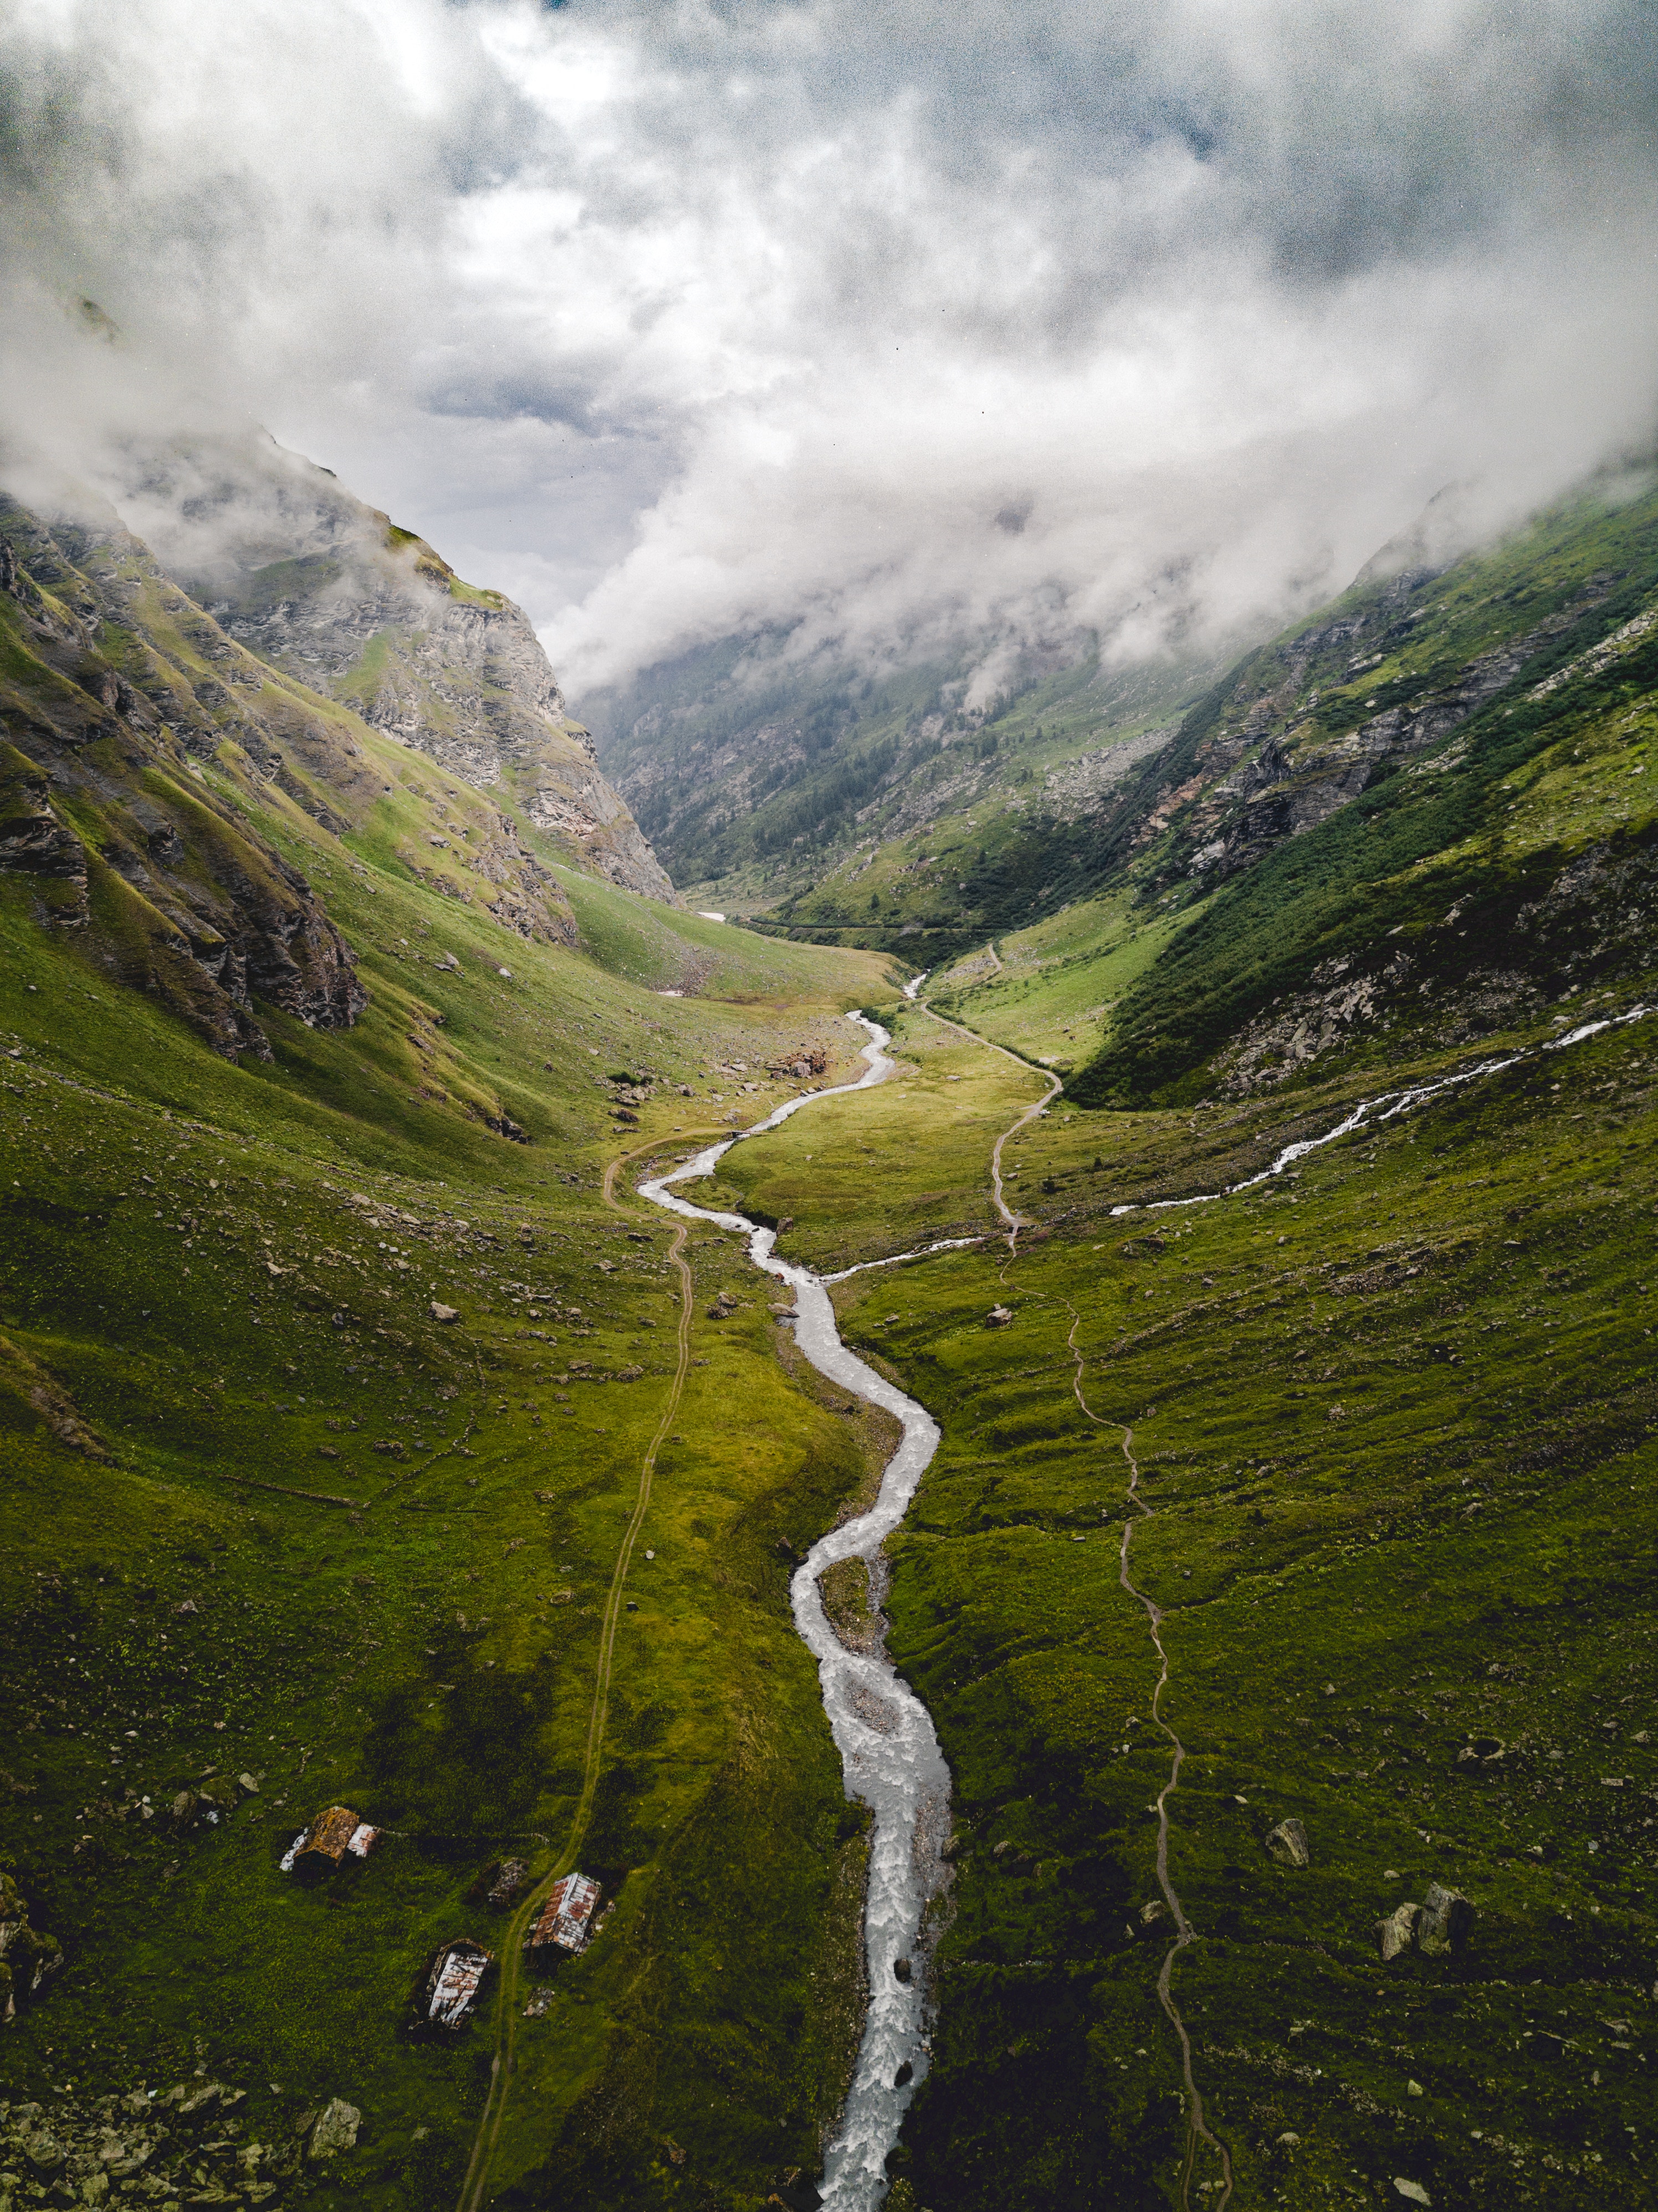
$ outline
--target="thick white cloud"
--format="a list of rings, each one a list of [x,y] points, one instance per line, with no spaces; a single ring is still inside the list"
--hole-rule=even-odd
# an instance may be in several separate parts
[[[14,2],[0,45],[8,85],[6,380],[14,479],[32,452],[99,475],[98,442],[251,411],[435,541],[463,570],[525,599],[575,691],[730,631],[765,628],[877,660],[972,636],[998,645],[1098,629],[1124,653],[1262,617],[1336,585],[1447,479],[1469,483],[1474,522],[1501,520],[1651,434],[1658,359],[1658,162],[1651,139],[1658,35],[1643,0],[1191,0],[854,4],[443,6],[436,0]],[[57,304],[87,293],[120,322],[121,346],[93,341]]]

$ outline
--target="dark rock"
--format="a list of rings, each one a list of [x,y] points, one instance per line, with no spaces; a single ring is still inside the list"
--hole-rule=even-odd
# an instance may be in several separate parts
[[[1293,1868],[1305,1868],[1309,1863],[1309,1850],[1304,1826],[1297,1817],[1291,1816],[1270,1831],[1264,1840],[1266,1850],[1281,1864]]]
[[[355,2147],[361,2121],[361,2112],[339,2098],[334,2098],[321,2110],[310,2128],[307,2142],[307,2155],[313,2161],[322,2161]]]
[[[1418,1946],[1425,1954],[1438,1955],[1459,1947],[1465,1938],[1474,1917],[1472,1903],[1461,1893],[1436,1882],[1430,1884],[1425,1896],[1423,1917],[1417,1931]]]
[[[914,2069],[912,2063],[907,2060],[901,2063],[894,2077],[894,2086],[901,2087],[908,2084],[914,2077]]]
[[[912,1980],[912,1963],[907,1956],[895,1960],[893,1972],[897,1981],[904,1984],[909,1984]]]
[[[508,1858],[500,1863],[486,1877],[486,1893],[489,1903],[499,1907],[509,1905],[519,1897],[528,1884],[529,1872],[528,1863],[519,1858]]]

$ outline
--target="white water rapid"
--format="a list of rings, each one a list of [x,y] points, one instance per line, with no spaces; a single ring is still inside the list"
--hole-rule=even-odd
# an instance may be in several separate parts
[[[737,1214],[699,1207],[672,1194],[671,1184],[705,1178],[733,1144],[774,1128],[806,1104],[880,1083],[893,1071],[889,1032],[859,1014],[853,1018],[872,1039],[863,1053],[870,1066],[857,1083],[797,1097],[753,1127],[710,1146],[684,1165],[640,1186],[641,1195],[676,1213],[746,1236],[752,1263],[789,1285],[796,1297],[795,1340],[814,1367],[846,1390],[895,1414],[903,1428],[902,1441],[886,1467],[874,1507],[818,1540],[793,1578],[790,1595],[797,1628],[818,1662],[823,1698],[849,1792],[873,1808],[873,1823],[865,1929],[870,2000],[855,2073],[820,2183],[827,2212],[873,2212],[886,2193],[885,2159],[895,2143],[915,2084],[926,2071],[924,1971],[916,1952],[923,1912],[944,1879],[940,1848],[947,1832],[950,1776],[926,1710],[884,1656],[849,1652],[832,1630],[822,1603],[818,1577],[834,1562],[859,1556],[875,1567],[882,1543],[901,1522],[939,1442],[939,1428],[927,1412],[842,1346],[825,1279],[774,1257],[775,1233]],[[909,1981],[897,1978],[897,1961],[916,1959]]]

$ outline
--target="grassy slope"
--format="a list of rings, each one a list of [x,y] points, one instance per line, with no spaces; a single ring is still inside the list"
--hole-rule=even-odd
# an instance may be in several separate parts
[[[1199,906],[1171,917],[1139,913],[1129,893],[1120,891],[1078,902],[944,969],[928,989],[929,1000],[975,1030],[1042,1063],[1067,1069],[1086,1052],[1132,984],[1161,957],[1175,933],[1204,910]]]
[[[1648,1741],[1655,1661],[1647,1558],[1655,1528],[1648,1281],[1658,1170],[1650,1109],[1655,1037],[1643,1023],[1549,1056],[1303,1161],[1297,1179],[1190,1212],[1110,1218],[1111,1206],[1235,1179],[1291,1135],[1333,1124],[1351,1095],[1339,1085],[1218,1116],[1053,1113],[1027,1134],[1014,1193],[1054,1225],[1011,1263],[1005,1244],[851,1280],[839,1294],[847,1340],[882,1358],[943,1420],[945,1442],[895,1553],[892,1650],[932,1709],[956,1775],[960,1833],[932,2070],[908,2126],[895,2204],[1113,2206],[1175,2203],[1183,2136],[1177,2048],[1154,1995],[1169,1917],[1141,1917],[1157,1896],[1148,1806],[1169,1773],[1168,1746],[1148,1721],[1156,1669],[1143,1612],[1117,1585],[1130,1429],[1150,1515],[1134,1534],[1136,1575],[1166,1612],[1170,1718],[1189,1753],[1173,1811],[1172,1876],[1200,1937],[1174,1970],[1212,2119],[1232,2149],[1241,2205],[1392,2203],[1391,2176],[1415,2178],[1439,2205],[1642,2201],[1648,2192],[1653,1831],[1658,1771]],[[762,1206],[792,1189],[806,1146],[833,1187],[878,1188],[890,1221],[923,1182],[984,1185],[982,1131],[917,1118],[867,1153],[862,1122],[833,1151],[798,1121],[732,1158]],[[1467,1892],[1479,1917],[1461,1956],[1379,1964],[1372,1923],[1436,1878]],[[1314,1863],[1294,1875],[1265,1852],[1266,1830],[1292,1812],[1307,1823]],[[848,1200],[842,1255],[888,1244],[887,1228]],[[1456,1753],[1476,1734],[1503,1739],[1504,1759],[1473,1774]],[[914,1014],[901,1041],[926,1060],[926,1018]],[[997,1302],[1016,1311],[1005,1332],[983,1326]],[[1558,2060],[1527,2038],[1565,2037]]]
[[[1649,631],[1631,638],[1606,665],[1580,666],[1588,648],[1645,611],[1658,584],[1658,495],[1611,512],[1593,500],[1577,501],[1420,587],[1423,619],[1363,677],[1323,690],[1303,730],[1320,741],[1360,720],[1367,710],[1435,691],[1472,659],[1516,637],[1536,640],[1509,688],[1443,739],[1400,763],[1334,817],[1286,842],[1210,896],[1163,956],[1142,971],[1112,1015],[1099,1058],[1072,1085],[1087,1102],[1197,1098],[1207,1090],[1206,1063],[1242,1024],[1308,985],[1321,964],[1339,956],[1376,969],[1405,953],[1416,999],[1454,997],[1501,970],[1523,970],[1545,992],[1586,983],[1629,961],[1627,946],[1608,961],[1594,941],[1616,937],[1614,914],[1588,914],[1556,944],[1525,940],[1528,911],[1588,849],[1601,848],[1609,863],[1650,872],[1655,805],[1649,777],[1658,652]],[[1141,905],[1189,910],[1199,892],[1184,874],[1198,832],[1177,817],[1133,865]],[[1189,724],[1181,746],[1241,714],[1275,669],[1247,659]],[[1616,580],[1577,626],[1542,635],[1550,617],[1570,613],[1595,574]],[[1545,680],[1576,667],[1580,672],[1538,696]],[[1363,604],[1358,592],[1326,615]]]
[[[836,1018],[878,975],[859,957],[765,944],[567,877],[589,952],[521,942],[396,861],[411,796],[395,786],[346,845],[273,793],[260,827],[314,878],[361,958],[372,1003],[355,1031],[324,1036],[263,1009],[276,1066],[231,1066],[35,923],[21,880],[1,879],[4,1274],[0,1285],[9,1540],[0,1560],[10,1741],[3,1838],[36,1923],[62,1940],[70,1965],[6,2039],[8,2094],[156,2084],[203,2061],[250,2088],[252,2132],[270,2142],[321,2096],[343,2094],[366,2113],[364,2143],[319,2185],[319,2203],[452,2203],[489,2053],[483,2029],[441,2049],[410,2042],[402,2023],[416,1969],[441,1937],[495,1924],[469,1885],[504,1850],[549,1864],[562,1844],[580,1779],[598,1615],[641,1457],[669,1388],[677,1310],[659,1218],[626,1224],[601,1206],[600,1170],[619,1149],[727,1111],[663,1087],[623,1135],[609,1126],[607,1074],[620,1068],[704,1089],[708,1063],[825,1042],[850,1066],[860,1039]],[[558,2160],[592,2203],[635,2196],[670,2133],[712,2203],[812,2159],[854,2037],[858,1826],[847,1815],[809,1659],[793,1634],[777,1538],[819,1529],[868,1474],[860,1438],[779,1369],[757,1308],[715,1329],[698,1317],[677,1437],[664,1455],[619,1642],[604,1771],[583,1856],[620,1887],[617,1911],[592,1956],[562,1975],[549,2019],[525,2026],[498,2179]],[[276,1857],[311,1809],[339,1796],[395,1832],[356,1879],[309,1893],[276,1873]],[[248,1771],[260,1790],[214,1825],[175,1826],[167,1810],[179,1789]],[[33,1401],[44,1384],[70,1398],[108,1455],[66,1447]],[[738,1256],[717,1243],[693,1254],[699,1282],[750,1287]],[[500,1099],[535,1141],[507,1144],[460,1108]],[[564,1364],[580,1359],[633,1381],[586,1382]],[[434,1297],[462,1310],[452,1329],[428,1317]]]

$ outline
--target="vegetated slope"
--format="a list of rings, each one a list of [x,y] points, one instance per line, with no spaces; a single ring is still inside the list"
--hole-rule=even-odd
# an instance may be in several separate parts
[[[1218,664],[1194,662],[1117,671],[1103,666],[1085,640],[1064,654],[1011,665],[993,696],[976,696],[970,659],[908,671],[878,683],[852,669],[790,663],[785,640],[731,640],[641,678],[625,691],[586,700],[605,764],[681,884],[695,886],[695,900],[807,938],[896,948],[928,962],[1056,907],[1098,879],[1100,817],[1135,767],[1172,737],[1179,713],[1218,672]]]
[[[533,854],[533,834],[487,794],[247,653],[113,526],[78,535],[8,508],[3,520],[9,799],[0,902],[0,1411],[8,1538],[0,1557],[6,1747],[0,1850],[24,1910],[3,2063],[8,2163],[76,2188],[112,2159],[175,2187],[398,2208],[452,2205],[481,2101],[489,2025],[438,2045],[408,2034],[415,1978],[441,1940],[501,1929],[477,1878],[504,1856],[552,1864],[582,1789],[600,1616],[643,1457],[672,1389],[681,1307],[659,1218],[620,1218],[602,1202],[606,1164],[799,1086],[768,1073],[816,1051],[849,1068],[862,1037],[839,1013],[879,985],[880,963],[822,948],[763,944]],[[581,2203],[635,2202],[670,2136],[710,2203],[749,2203],[816,2154],[857,2039],[860,1838],[788,1604],[786,1546],[815,1536],[868,1476],[868,1440],[780,1368],[739,1255],[693,1250],[698,1292],[735,1291],[719,1324],[692,1316],[691,1360],[623,1615],[586,1864],[616,1904],[601,1939],[519,2036],[519,2081],[496,2172],[557,2171]],[[337,1799],[389,1831],[369,1862],[318,1891],[277,1871],[297,1827]],[[306,2118],[334,2096],[363,2115],[356,2147],[320,2164],[300,2156]],[[246,2091],[239,2112],[100,2102],[206,2079]]]
[[[326,471],[261,437],[194,441],[150,456],[127,507],[172,578],[208,606],[227,635],[277,668],[350,707],[367,722],[430,757],[447,776],[491,792],[547,840],[552,851],[633,890],[672,902],[672,887],[624,804],[599,771],[592,738],[567,712],[562,692],[525,615],[501,593],[466,585],[430,545],[354,497]]]
[[[1350,1114],[1366,1070],[1237,1099],[1224,1111],[1050,1112],[1008,1151],[1011,1195],[1032,1224],[1011,1257],[1004,1242],[852,1278],[836,1291],[842,1334],[938,1414],[944,1440],[891,1555],[889,1649],[932,1712],[955,1780],[954,1881],[932,1966],[938,2017],[930,2063],[892,2167],[896,2210],[1178,2203],[1189,2148],[1179,2044],[1157,1996],[1175,1921],[1156,1872],[1157,1802],[1172,1771],[1169,1723],[1186,1749],[1170,1809],[1169,1878],[1196,1936],[1170,1970],[1208,2119],[1233,2162],[1236,2205],[1403,2203],[1398,2177],[1434,2204],[1642,2203],[1650,2195],[1648,2064],[1654,2038],[1655,1651],[1649,1581],[1658,1434],[1649,1335],[1658,1017],[1551,1051],[1565,1026],[1546,1018],[1490,1039],[1518,1064],[1305,1156],[1284,1176],[1218,1203],[1169,1212],[1113,1211],[1228,1187]],[[722,1171],[769,1212],[812,1178],[840,1198],[827,1243],[840,1264],[888,1248],[888,1224],[940,1186],[984,1188],[983,1132],[947,1106],[972,1054],[959,1036],[905,1008],[893,1017],[922,1112],[810,1133],[798,1121],[730,1157]],[[1473,1918],[1448,1948],[1383,1954],[1379,1925],[1436,1882],[1470,1900]],[[1611,1019],[1658,985],[1649,971],[1577,995],[1574,1021]],[[1419,1042],[1392,1073],[1395,1084],[1464,1072],[1474,1055]],[[1158,1664],[1142,1602],[1121,1583],[1126,1524],[1129,1580],[1159,1607],[1170,1683],[1154,1717]],[[1286,1818],[1303,1823],[1310,1863],[1286,1865],[1267,1840]],[[1212,2203],[1222,2167],[1199,2144],[1189,2201]]]
[[[1658,497],[1649,490],[1616,504],[1600,490],[1574,500],[1497,547],[1433,574],[1409,567],[1385,581],[1370,577],[1315,621],[1245,659],[1187,720],[1157,768],[1155,804],[1133,827],[1126,866],[1139,917],[1201,911],[1144,965],[1110,1016],[1103,1050],[1071,1082],[1082,1103],[1187,1100],[1285,1082],[1336,1053],[1396,1049],[1402,1036],[1470,1041],[1571,989],[1643,967],[1654,928],[1654,800],[1648,770],[1658,656]]]

